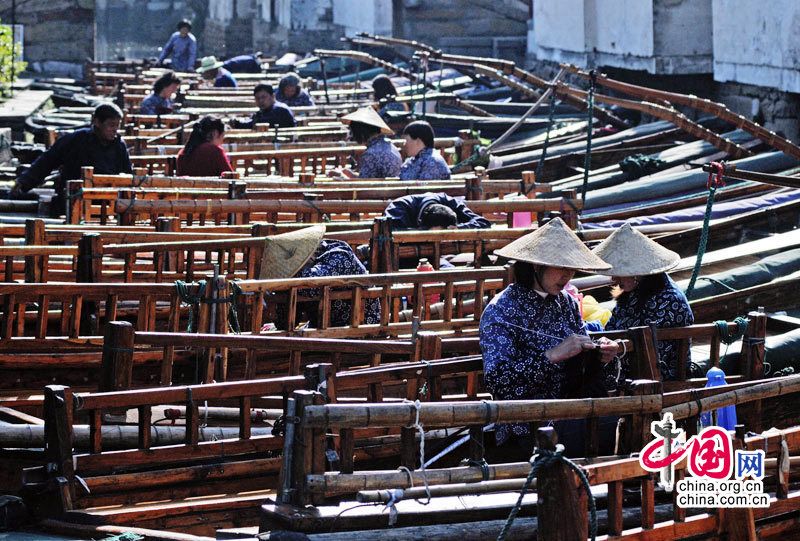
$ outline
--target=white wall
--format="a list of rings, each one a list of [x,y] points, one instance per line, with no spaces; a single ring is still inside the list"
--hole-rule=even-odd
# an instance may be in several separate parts
[[[711,71],[711,33],[702,29],[711,29],[711,0],[535,0],[532,38],[537,42],[527,48],[540,59],[562,62],[571,62],[583,66],[605,65],[635,70],[645,70],[651,73],[707,73]]]
[[[333,0],[333,22],[344,27],[346,36],[353,36],[359,32],[367,32],[373,34],[392,35],[392,0]]]
[[[765,9],[765,3],[751,0],[713,0],[714,33],[713,37],[714,65],[714,79],[722,82],[731,81],[775,88],[790,92],[800,92],[800,3],[796,0],[769,0],[769,9]]]
[[[233,18],[233,0],[209,0],[209,13],[208,18],[220,22],[227,22]]]
[[[584,31],[584,10],[585,0],[536,0],[534,4],[533,24],[536,42],[535,50],[539,50],[546,55],[556,55],[561,51],[568,53],[578,53],[582,55],[586,52],[586,37]]]

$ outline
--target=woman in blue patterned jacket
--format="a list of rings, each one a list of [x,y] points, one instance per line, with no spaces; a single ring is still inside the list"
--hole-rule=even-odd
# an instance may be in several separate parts
[[[337,240],[323,238],[325,226],[314,226],[287,233],[267,237],[259,279],[312,278],[367,274],[367,270],[347,243]],[[322,290],[318,288],[306,288],[298,291],[297,317],[315,327],[319,325],[318,300]],[[330,325],[334,327],[350,325],[352,309],[350,300],[334,299],[330,305]],[[360,324],[376,324],[380,322],[380,299],[364,299],[363,314],[359,314]],[[272,318],[280,328],[285,327],[287,312],[282,304],[275,305],[268,303],[268,313],[272,312]],[[315,298],[307,303],[303,299]],[[342,288],[334,288],[335,292]]]
[[[612,293],[616,299],[616,304],[605,330],[621,330],[639,326],[653,326],[660,328],[688,326],[694,323],[693,314],[685,295],[667,275],[666,271],[676,266],[681,259],[678,254],[661,246],[632,227],[629,223],[625,224],[594,249],[595,254],[611,265],[611,269],[601,273],[610,275],[617,286]],[[687,364],[687,372],[691,356],[687,353],[687,359],[679,359],[679,343],[675,341],[659,341],[657,346],[658,362],[662,380],[676,380],[679,361]],[[623,357],[618,378],[623,381],[629,371],[628,360]],[[606,387],[612,389],[616,387],[617,377],[615,370],[606,377]]]
[[[608,265],[590,251],[560,218],[555,218],[535,231],[496,251],[497,255],[514,261],[514,282],[493,299],[483,312],[480,323],[480,344],[483,355],[484,382],[495,400],[548,399],[564,399],[567,393],[567,361],[586,351],[599,349],[602,363],[609,363],[617,351],[617,344],[606,339],[594,342],[588,337],[576,301],[563,290],[577,270],[594,271],[606,269]],[[497,443],[501,444],[512,438],[529,451],[532,446],[532,435],[528,424],[498,425],[496,432]],[[560,439],[563,432],[557,427]]]
[[[329,175],[333,177],[360,178],[380,178],[395,177],[399,175],[402,163],[400,152],[386,136],[394,133],[372,107],[364,107],[343,117],[342,122],[349,126],[351,138],[360,144],[366,145],[366,149],[359,158],[358,175],[349,169],[329,171]]]
[[[450,180],[450,169],[445,160],[434,148],[434,131],[430,124],[424,121],[416,121],[407,125],[403,132],[405,139],[403,150],[408,158],[401,167],[400,180]]]

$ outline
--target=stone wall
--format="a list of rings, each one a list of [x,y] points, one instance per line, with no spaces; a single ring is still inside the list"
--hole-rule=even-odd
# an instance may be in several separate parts
[[[482,56],[499,56],[517,61],[524,60],[527,39],[529,12],[529,2],[517,0],[394,0],[393,35],[403,38],[417,40],[452,53]]]
[[[24,25],[24,60],[29,62],[31,69],[44,69],[48,67],[45,62],[55,66],[61,63],[66,71],[73,65],[79,72],[86,59],[94,57],[95,49],[94,0],[27,0],[23,2],[17,2],[16,17],[17,24]],[[0,20],[11,23],[11,1],[1,1],[0,6]]]

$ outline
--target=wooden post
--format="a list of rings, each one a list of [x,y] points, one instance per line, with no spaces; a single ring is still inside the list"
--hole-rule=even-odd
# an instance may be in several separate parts
[[[315,210],[313,210],[308,213],[302,213],[302,219],[297,220],[298,222],[317,223],[322,222],[323,213]],[[318,193],[303,193],[303,200],[311,202],[310,204],[311,208],[315,207],[314,202],[323,200],[323,196]]]
[[[163,267],[162,271],[169,271],[176,272],[182,267],[183,259],[183,252],[173,252],[171,251],[166,253],[162,261]],[[159,217],[155,224],[157,232],[180,232],[181,225],[179,217]]]
[[[101,235],[97,233],[83,234],[78,244],[78,257],[76,279],[77,283],[102,283],[102,265],[103,249]],[[80,327],[82,335],[97,335],[99,327],[97,302],[84,300],[81,314]]]
[[[463,129],[458,132],[459,137],[461,140],[460,149],[460,153],[458,157],[458,161],[460,162],[472,156],[474,149],[473,139],[470,130],[466,129]]]
[[[576,229],[578,222],[578,212],[566,201],[571,200],[576,200],[577,196],[577,189],[570,189],[562,191],[561,207],[561,211],[562,218],[571,229]]]
[[[81,195],[83,184],[83,180],[69,180],[67,183],[67,200],[66,205],[67,219],[67,223],[75,225],[76,224],[80,224],[83,220],[83,215],[82,211],[83,207],[83,201]]]
[[[466,193],[465,195],[467,200],[484,200],[484,191],[482,185],[482,178],[476,175],[467,178],[465,182],[466,186]]]
[[[620,444],[622,448],[617,451],[621,454],[628,454],[641,451],[643,447],[652,437],[650,430],[652,421],[655,420],[652,414],[634,414],[625,417],[625,428],[623,441]],[[641,396],[662,393],[662,385],[660,381],[646,380],[633,380],[630,385],[627,394],[630,396]]]
[[[581,486],[579,478],[567,465],[561,462],[539,471],[537,482],[537,494],[538,498],[537,513],[538,527],[537,538],[552,541],[570,541],[587,539],[589,535],[588,524],[588,496]],[[554,452],[557,439],[555,431],[551,426],[537,429],[537,448]]]
[[[228,188],[228,198],[231,200],[246,199],[247,182],[242,182],[234,181],[229,183]],[[235,213],[230,213],[228,216],[228,224],[233,225],[237,225],[237,218]],[[248,219],[244,219],[243,222],[248,222]]]
[[[521,176],[521,191],[522,195],[526,195],[532,192],[535,184],[536,177],[535,171],[522,171]]]
[[[738,541],[756,541],[760,538],[756,533],[753,508],[722,508],[718,510],[720,515],[719,529],[719,533],[727,534],[727,539]],[[733,440],[733,450],[745,449],[744,438],[744,425],[736,425],[736,436]]]
[[[94,168],[91,166],[85,166],[81,167],[81,171],[83,183],[83,187],[94,187],[94,173],[93,175]]]
[[[385,217],[379,217],[374,220],[372,228],[370,243],[370,272],[374,274],[377,273],[387,273],[394,272],[397,268],[394,263],[393,258],[394,249],[390,221]]]
[[[45,455],[50,475],[56,478],[64,478],[67,482],[67,494],[61,491],[62,496],[54,499],[62,504],[60,509],[49,509],[52,514],[59,515],[71,509],[71,502],[75,500],[73,449],[72,412],[73,404],[73,398],[72,391],[67,387],[56,385],[51,385],[44,388]]]
[[[753,311],[748,314],[748,326],[742,341],[741,360],[741,370],[747,380],[758,380],[764,378],[765,343],[767,316],[761,311]],[[752,431],[760,433],[762,429],[762,401],[758,400],[738,407],[742,420]]]
[[[292,398],[294,399],[296,411],[296,418],[295,435],[292,449],[290,469],[291,475],[291,502],[297,506],[305,506],[315,500],[306,485],[306,474],[324,473],[325,456],[324,439],[325,429],[314,430],[305,426],[304,412],[307,407],[324,402],[322,396],[318,392],[298,390],[293,392]]]
[[[326,402],[335,402],[336,395],[334,386],[335,378],[335,374],[333,364],[329,363],[315,363],[305,366],[303,372],[307,389],[318,392],[322,395]]]
[[[117,219],[118,224],[122,226],[131,226],[135,224],[135,219],[133,213],[126,210],[118,214]],[[130,190],[119,190],[118,193],[118,199],[123,199],[133,201],[134,199],[134,192]]]
[[[29,246],[38,246],[45,245],[45,224],[43,220],[39,219],[27,219],[25,225],[25,244]],[[31,283],[40,283],[46,281],[43,279],[44,273],[43,264],[44,260],[43,256],[25,256],[25,281]]]
[[[302,187],[310,187],[315,185],[315,173],[299,173],[299,185]]]
[[[633,345],[634,352],[631,356],[630,370],[629,377],[633,379],[661,380],[661,374],[658,365],[658,350],[656,346],[656,339],[654,331],[651,327],[643,327],[634,327],[629,330],[629,334]]]
[[[134,337],[134,328],[131,323],[122,321],[113,321],[107,323],[104,336],[100,385],[100,392],[107,392],[131,389],[132,378]]]

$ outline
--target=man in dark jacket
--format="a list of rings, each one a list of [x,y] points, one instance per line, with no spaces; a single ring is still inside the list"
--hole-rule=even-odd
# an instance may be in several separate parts
[[[442,193],[427,193],[416,195],[408,195],[394,200],[386,207],[384,215],[390,219],[393,230],[404,229],[417,229],[450,228],[466,229],[489,228],[491,225],[489,221],[471,210],[462,202],[452,197]]]
[[[58,216],[65,212],[66,206],[65,188],[67,180],[81,180],[81,167],[92,166],[96,174],[110,174],[131,173],[132,169],[127,147],[118,134],[123,114],[115,104],[101,104],[95,108],[92,118],[92,127],[77,130],[61,137],[25,171],[18,178],[11,192],[12,197],[28,191],[43,184],[47,176],[55,169],[60,169],[60,176],[55,182],[56,195],[51,202],[51,215]]]
[[[245,121],[234,120],[233,127],[240,128],[255,128],[255,124],[268,124],[274,127],[284,128],[296,126],[296,122],[291,109],[282,103],[276,101],[272,85],[261,83],[254,87],[253,91],[254,95],[255,103],[259,110],[253,115],[251,120]]]

